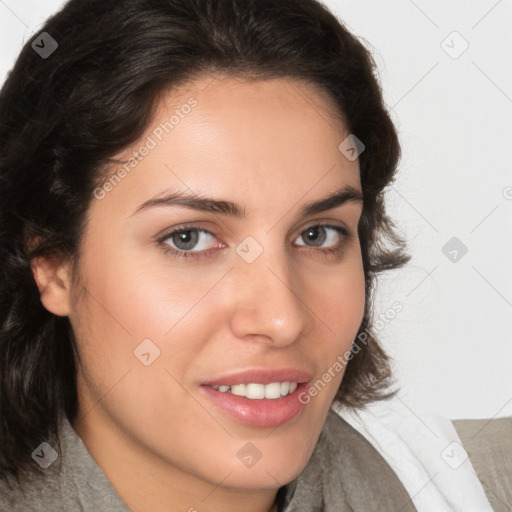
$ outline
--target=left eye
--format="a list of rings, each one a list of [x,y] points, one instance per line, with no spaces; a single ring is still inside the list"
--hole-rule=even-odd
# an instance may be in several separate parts
[[[343,237],[346,231],[342,228],[337,226],[330,226],[316,225],[308,228],[300,234],[300,235],[296,240],[300,239],[310,241],[312,247],[322,247],[327,241],[327,246],[336,245],[339,239]],[[297,244],[300,245],[309,245],[307,244]]]

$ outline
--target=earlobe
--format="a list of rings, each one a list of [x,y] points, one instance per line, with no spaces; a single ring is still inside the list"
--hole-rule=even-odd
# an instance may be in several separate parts
[[[56,258],[40,256],[33,259],[31,265],[32,273],[40,294],[40,298],[43,305],[48,311],[58,316],[68,316],[70,312],[70,296],[71,282],[70,267],[68,262],[63,262]]]

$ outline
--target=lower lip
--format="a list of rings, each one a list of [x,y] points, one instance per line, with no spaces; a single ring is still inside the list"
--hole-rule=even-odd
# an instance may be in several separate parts
[[[298,398],[300,393],[307,388],[307,383],[300,383],[294,392],[278,399],[250,399],[227,392],[221,392],[207,386],[201,386],[201,390],[205,393],[207,397],[215,403],[220,409],[231,417],[240,422],[249,425],[259,427],[274,427],[288,422],[297,417],[302,411],[305,405],[300,402]]]

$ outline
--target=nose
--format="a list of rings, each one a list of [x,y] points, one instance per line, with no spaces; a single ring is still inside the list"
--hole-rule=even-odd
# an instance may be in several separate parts
[[[291,344],[310,330],[312,320],[311,313],[304,300],[304,290],[300,291],[300,277],[294,271],[284,253],[277,255],[265,250],[254,262],[248,263],[240,259],[231,273],[232,283],[232,298],[230,321],[232,333],[237,337],[283,347]]]

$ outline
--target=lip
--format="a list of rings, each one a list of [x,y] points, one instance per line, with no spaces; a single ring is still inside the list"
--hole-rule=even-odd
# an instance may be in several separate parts
[[[304,370],[290,368],[274,369],[255,369],[234,372],[204,383],[200,385],[200,390],[222,413],[239,422],[248,425],[261,428],[268,427],[275,427],[297,419],[306,405],[299,400],[299,396],[307,387],[312,378],[312,373]],[[265,384],[286,381],[298,383],[296,390],[292,393],[277,399],[252,399],[218,391],[211,386],[242,384],[252,383]]]
[[[313,374],[306,370],[291,368],[270,369],[266,368],[254,368],[252,369],[232,372],[220,377],[202,383],[203,386],[212,386],[244,384],[252,383],[265,384],[269,384],[275,382],[285,382],[285,381],[301,383],[309,382],[312,378]]]

